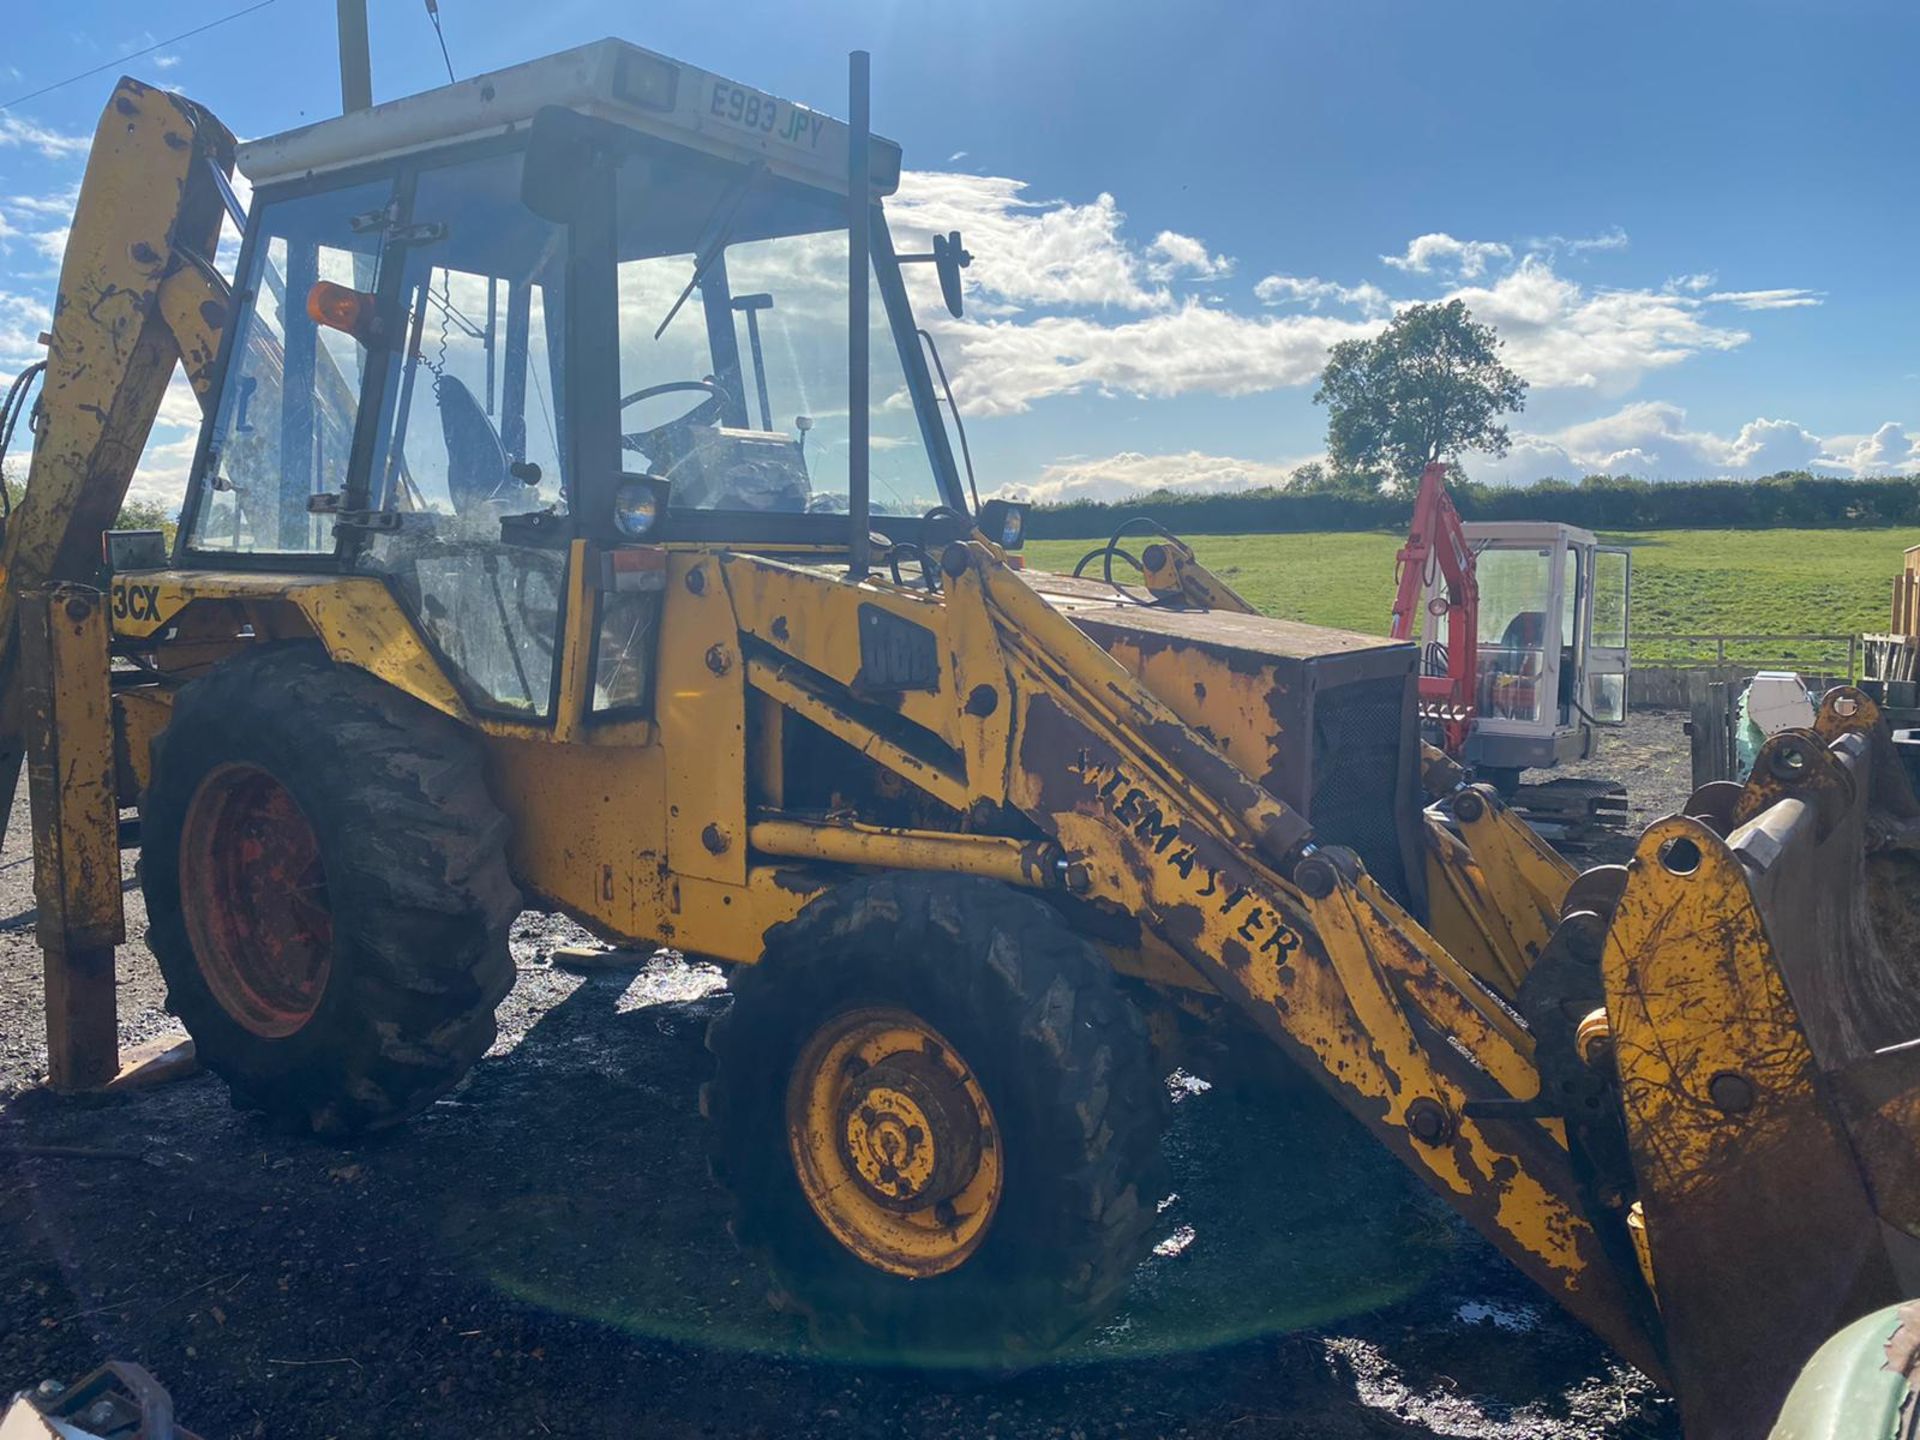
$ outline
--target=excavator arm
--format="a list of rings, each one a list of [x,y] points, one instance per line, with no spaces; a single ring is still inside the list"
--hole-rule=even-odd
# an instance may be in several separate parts
[[[1390,633],[1393,639],[1413,641],[1422,597],[1433,591],[1426,649],[1445,657],[1444,670],[1432,674],[1424,660],[1419,682],[1422,716],[1442,726],[1448,754],[1460,754],[1474,710],[1477,669],[1478,590],[1473,554],[1445,483],[1446,465],[1437,463],[1426,466],[1419,483],[1408,540],[1396,556],[1396,596],[1391,614]],[[1446,637],[1443,644],[1432,637],[1444,620]]]
[[[67,241],[33,429],[33,451],[24,494],[7,518],[0,548],[0,794],[11,796],[30,750],[39,928],[46,964],[53,1079],[78,1088],[110,1079],[115,1065],[112,947],[123,935],[106,620],[97,590],[104,534],[114,523],[177,363],[205,408],[211,405],[214,366],[228,318],[229,289],[212,262],[229,199],[235,139],[209,112],[180,96],[122,77],[99,121]]]

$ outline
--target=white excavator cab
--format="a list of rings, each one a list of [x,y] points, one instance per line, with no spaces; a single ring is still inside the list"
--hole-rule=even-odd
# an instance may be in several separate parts
[[[1620,724],[1625,718],[1629,672],[1630,553],[1623,547],[1600,544],[1591,532],[1564,524],[1543,522],[1482,522],[1463,526],[1475,556],[1479,598],[1475,721],[1463,756],[1482,776],[1515,778],[1522,769],[1547,769],[1592,754],[1597,726]]]

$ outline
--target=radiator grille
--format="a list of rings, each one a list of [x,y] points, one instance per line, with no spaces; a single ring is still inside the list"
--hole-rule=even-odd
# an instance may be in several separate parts
[[[1402,746],[1409,715],[1406,676],[1391,676],[1356,681],[1318,691],[1314,703],[1313,786],[1309,818],[1322,839],[1354,849],[1371,875],[1404,906],[1415,907],[1406,869],[1403,824],[1417,823],[1417,807],[1402,803],[1403,789],[1410,779]]]

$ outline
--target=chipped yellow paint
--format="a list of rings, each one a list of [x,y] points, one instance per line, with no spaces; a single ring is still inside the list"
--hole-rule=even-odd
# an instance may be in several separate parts
[[[110,596],[115,635],[145,639],[164,629],[195,603],[235,602],[250,607],[282,607],[296,614],[336,662],[362,669],[438,710],[460,719],[470,719],[466,704],[404,611],[381,580],[368,577],[173,570],[114,576]]]
[[[1741,1072],[1763,1097],[1812,1096],[1814,1064],[1740,862],[1719,838],[1698,821],[1671,816],[1650,826],[1637,843],[1631,881],[1616,908],[1603,955],[1608,1021],[1627,1115],[1651,1168],[1642,1181],[1675,1198],[1714,1181],[1719,1146],[1761,1147],[1779,1138],[1768,1131],[1782,1111],[1777,1103],[1759,1104],[1740,1128],[1729,1128],[1708,1090],[1714,1075]],[[1684,867],[1668,864],[1675,845],[1684,847]]]

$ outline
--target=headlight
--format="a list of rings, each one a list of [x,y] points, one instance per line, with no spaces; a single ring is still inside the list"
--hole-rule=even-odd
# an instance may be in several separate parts
[[[627,539],[640,539],[649,535],[657,528],[666,508],[667,487],[665,482],[652,479],[628,479],[619,484],[615,491],[613,505],[614,528]]]
[[[977,523],[980,532],[1004,549],[1011,550],[1020,548],[1024,539],[1024,527],[1029,507],[1026,503],[997,499],[982,503]]]

